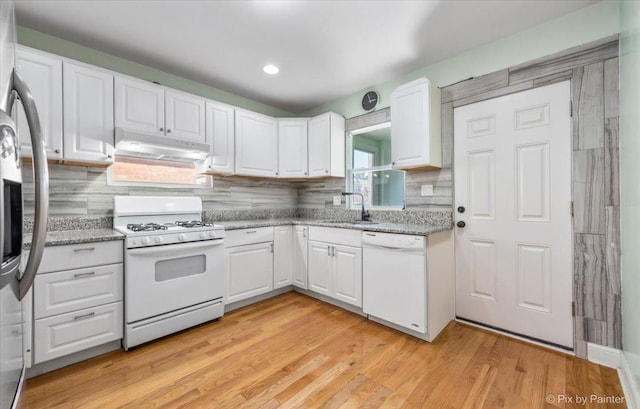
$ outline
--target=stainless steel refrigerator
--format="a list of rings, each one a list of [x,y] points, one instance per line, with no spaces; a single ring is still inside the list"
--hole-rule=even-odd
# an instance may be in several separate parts
[[[14,408],[18,405],[25,368],[23,332],[27,321],[23,316],[22,301],[30,289],[42,257],[45,242],[48,205],[48,172],[45,147],[35,102],[27,85],[15,71],[15,56],[16,32],[14,6],[12,1],[1,0],[0,5],[0,246],[3,250],[0,280],[0,409]],[[22,267],[23,227],[23,191],[19,151],[18,134],[11,114],[18,103],[23,104],[33,148],[33,161],[35,200],[34,211],[34,226],[32,243],[26,263]]]

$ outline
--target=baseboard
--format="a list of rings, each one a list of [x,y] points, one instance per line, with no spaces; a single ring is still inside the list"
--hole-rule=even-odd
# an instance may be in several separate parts
[[[628,409],[640,409],[640,391],[638,383],[637,383],[624,354],[621,354],[620,360],[622,365],[618,368],[618,373],[625,397],[626,404]]]
[[[621,367],[622,350],[617,349],[613,348],[591,343],[587,343],[587,357],[589,361],[598,364],[608,367],[617,369]]]
[[[640,390],[624,354],[621,350],[595,344],[587,343],[588,359],[591,362],[617,369],[618,374],[624,394],[626,404],[628,409],[640,409]]]

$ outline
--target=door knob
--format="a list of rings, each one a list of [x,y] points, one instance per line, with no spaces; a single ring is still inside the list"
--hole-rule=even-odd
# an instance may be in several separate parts
[[[457,209],[458,212],[460,213],[464,213],[466,209],[465,208],[464,206],[459,206]]]
[[[458,221],[456,224],[456,226],[460,228],[464,228],[466,225],[467,224],[463,221]]]

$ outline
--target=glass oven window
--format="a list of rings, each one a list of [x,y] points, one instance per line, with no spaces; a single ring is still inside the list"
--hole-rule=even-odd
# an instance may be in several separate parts
[[[206,255],[196,255],[187,257],[175,258],[156,262],[155,267],[155,281],[160,282],[172,280],[205,273],[206,269]]]

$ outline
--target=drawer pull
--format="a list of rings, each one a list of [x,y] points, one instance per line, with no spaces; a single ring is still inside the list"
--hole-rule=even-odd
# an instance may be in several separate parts
[[[90,312],[92,313],[84,314],[79,316],[75,316],[74,319],[75,320],[80,320],[89,318],[95,316],[95,312]]]
[[[246,234],[258,233],[257,232],[257,230],[249,230],[251,231],[247,231]]]
[[[88,247],[86,248],[80,248],[74,249],[74,252],[78,253],[83,252],[90,252],[95,251],[95,247]]]
[[[95,271],[90,271],[92,272],[78,273],[74,274],[74,278],[80,278],[85,277],[92,276],[96,274]]]

